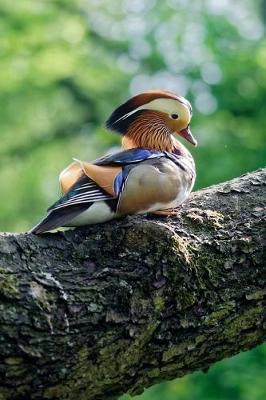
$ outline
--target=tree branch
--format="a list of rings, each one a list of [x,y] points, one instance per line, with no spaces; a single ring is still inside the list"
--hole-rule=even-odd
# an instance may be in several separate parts
[[[0,400],[56,399],[65,400],[116,399],[122,392],[139,393],[147,386],[201,369],[207,369],[213,362],[251,348],[265,340],[266,334],[265,196],[266,192],[266,173],[265,169],[193,194],[188,202],[179,210],[177,218],[131,217],[102,225],[36,237],[28,234],[1,234],[0,242]]]

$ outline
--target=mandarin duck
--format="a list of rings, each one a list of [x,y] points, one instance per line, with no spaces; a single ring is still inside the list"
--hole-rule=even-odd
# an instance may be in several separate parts
[[[75,159],[68,167],[61,172],[59,179],[63,196],[50,207],[46,216],[40,223],[31,230],[32,233],[39,234],[62,226],[67,227],[75,227],[90,224],[102,223],[115,218],[133,214],[156,213],[160,215],[171,215],[174,209],[187,199],[192,189],[195,179],[195,165],[192,155],[173,135],[177,134],[184,138],[194,145],[198,144],[192,135],[189,127],[192,114],[192,107],[186,99],[173,93],[166,91],[157,90],[144,92],[133,97],[117,108],[111,115],[106,123],[107,128],[122,134],[122,151],[88,162]]]

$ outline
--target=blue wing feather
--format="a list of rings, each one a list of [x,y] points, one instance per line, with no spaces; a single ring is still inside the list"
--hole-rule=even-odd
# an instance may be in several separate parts
[[[114,192],[116,193],[117,197],[121,192],[123,186],[124,180],[125,179],[123,171],[121,171],[116,177],[114,181]]]
[[[160,151],[141,148],[134,148],[106,156],[98,159],[93,162],[94,164],[99,165],[110,165],[114,164],[123,165],[135,163],[143,161],[152,158],[160,157],[165,156],[165,153]]]

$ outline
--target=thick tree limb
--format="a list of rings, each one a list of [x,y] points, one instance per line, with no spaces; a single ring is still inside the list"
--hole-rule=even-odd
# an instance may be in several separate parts
[[[0,400],[33,399],[73,399],[77,400],[114,399],[123,392],[138,393],[146,386],[202,369],[207,369],[213,362],[250,348],[264,341],[266,337],[265,197],[266,193],[266,170],[261,170],[229,182],[195,193],[179,211],[177,218],[133,217],[103,225],[37,237],[25,234],[3,234],[0,238]]]

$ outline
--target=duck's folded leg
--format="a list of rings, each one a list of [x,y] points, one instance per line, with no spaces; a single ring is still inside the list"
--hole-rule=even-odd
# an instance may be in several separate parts
[[[177,209],[173,208],[169,208],[169,209],[162,210],[158,210],[150,213],[148,214],[163,216],[167,217],[172,216],[176,216],[177,214]]]

